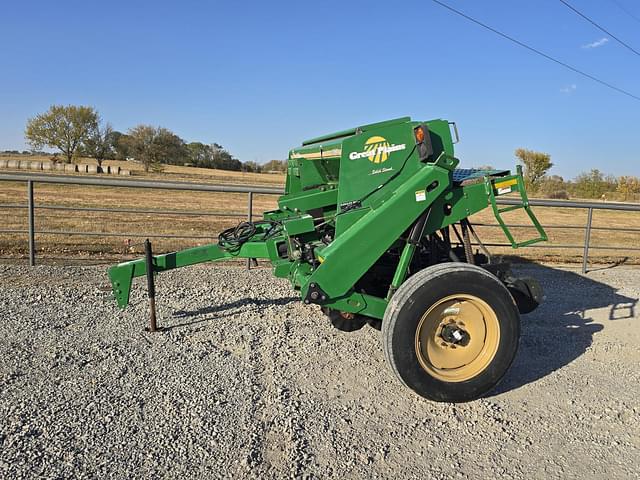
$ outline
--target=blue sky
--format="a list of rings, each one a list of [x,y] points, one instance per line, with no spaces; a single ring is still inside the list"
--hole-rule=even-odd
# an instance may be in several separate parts
[[[141,122],[168,127],[188,141],[219,142],[243,161],[282,158],[305,138],[366,123],[407,115],[418,119],[445,118],[457,122],[463,139],[456,151],[464,166],[492,165],[507,168],[515,165],[514,148],[523,147],[550,152],[555,165],[551,172],[570,177],[594,167],[616,175],[640,175],[640,102],[608,89],[537,56],[449,12],[430,1],[232,2],[179,1],[5,1],[0,7],[0,150],[25,148],[22,130],[27,119],[55,103],[92,105],[121,132]],[[444,0],[452,6],[547,53],[640,96],[640,59],[555,0]],[[640,4],[633,0],[571,0],[571,4],[640,50]],[[638,18],[629,16],[616,2]]]

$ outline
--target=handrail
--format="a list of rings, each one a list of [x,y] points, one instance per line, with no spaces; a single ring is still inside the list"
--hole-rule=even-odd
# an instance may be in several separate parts
[[[31,181],[39,183],[66,184],[137,188],[143,188],[236,193],[283,194],[284,188],[251,185],[219,184],[208,184],[184,182],[173,182],[150,180],[137,180],[79,177],[71,175],[14,173],[0,173],[0,181]],[[571,208],[587,208],[611,210],[640,211],[640,204],[612,202],[576,201],[551,199],[528,199],[531,206]],[[497,203],[507,205],[517,205],[522,202],[518,199],[501,196],[497,199]]]
[[[617,202],[604,202],[582,201],[556,200],[554,199],[530,199],[528,203],[532,206],[548,207],[571,208],[591,208],[595,210],[601,209],[607,210],[640,211],[640,204],[636,204]],[[519,200],[506,197],[499,198],[497,203],[508,205],[515,205],[519,204]]]
[[[17,173],[0,173],[0,181],[27,183],[27,205],[17,204],[0,204],[2,208],[28,208],[28,230],[16,229],[0,229],[0,233],[28,233],[30,265],[35,265],[35,234],[131,237],[178,238],[182,239],[209,238],[205,236],[166,234],[113,233],[105,232],[80,232],[69,230],[35,230],[35,209],[60,210],[69,210],[91,212],[136,213],[167,215],[227,216],[234,217],[246,215],[250,221],[252,217],[253,194],[279,195],[285,192],[282,188],[251,185],[215,184],[145,180],[116,179],[100,177],[80,177],[68,175]],[[35,183],[83,185],[104,187],[139,188],[227,193],[248,193],[248,206],[247,213],[174,210],[162,210],[123,208],[85,207],[74,207],[59,205],[34,205],[33,187]],[[633,204],[617,202],[574,201],[550,199],[529,199],[529,205],[539,207],[571,208],[586,209],[588,213],[586,225],[546,225],[547,229],[585,229],[584,245],[553,244],[536,246],[551,248],[583,248],[582,272],[587,272],[589,249],[615,250],[624,249],[637,252],[640,248],[615,246],[590,246],[591,230],[606,230],[630,232],[639,232],[639,228],[607,227],[592,227],[593,210],[640,211],[640,204]],[[520,205],[521,199],[504,197],[496,199],[498,204],[509,205]],[[510,246],[505,244],[494,243],[487,246]],[[493,227],[498,225],[486,224],[477,224],[478,226]],[[520,227],[531,226],[516,224],[509,227]]]
[[[67,175],[41,174],[24,174],[2,173],[0,176],[0,181],[13,181],[60,184],[87,185],[109,187],[144,188],[212,192],[243,193],[282,194],[284,189],[271,187],[223,184],[202,184],[186,182],[173,182],[149,180],[133,180],[102,178],[97,178],[79,177]]]

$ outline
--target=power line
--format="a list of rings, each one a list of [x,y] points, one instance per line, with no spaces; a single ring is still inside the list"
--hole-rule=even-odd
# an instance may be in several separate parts
[[[579,11],[571,5],[565,0],[558,0],[562,3],[575,13],[583,18],[600,30],[608,35],[614,39],[619,43],[627,48],[640,57],[640,52],[636,50],[600,25]]]
[[[612,1],[615,5],[629,16],[635,20],[640,23],[640,18],[635,15],[625,7],[617,1],[616,0],[612,0]]]
[[[468,20],[504,38],[555,63],[598,83],[634,99],[640,101],[640,97],[589,74],[578,69],[570,65],[540,51],[520,41],[485,24],[438,0],[431,0],[435,3]]]

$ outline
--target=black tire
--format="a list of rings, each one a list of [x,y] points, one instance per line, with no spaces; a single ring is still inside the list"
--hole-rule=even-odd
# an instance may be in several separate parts
[[[392,371],[401,382],[421,396],[434,401],[453,402],[463,402],[477,399],[495,387],[509,368],[517,351],[520,333],[520,321],[517,307],[507,288],[493,275],[480,267],[464,263],[445,263],[429,267],[410,277],[395,293],[386,310],[382,325],[382,339],[385,356]],[[488,315],[474,316],[476,323],[480,317],[482,324],[488,325],[487,317],[491,317],[494,332],[498,331],[490,354],[485,354],[480,361],[487,363],[470,378],[461,377],[452,381],[445,381],[450,370],[433,367],[430,372],[427,367],[431,367],[423,354],[420,358],[424,343],[421,339],[426,338],[428,342],[434,336],[436,344],[442,341],[443,348],[464,348],[463,344],[446,343],[442,340],[446,322],[452,320],[443,320],[430,331],[434,334],[422,338],[420,332],[427,331],[423,318],[431,319],[431,312],[446,299],[453,297],[455,302],[456,295],[467,296],[471,302],[477,301]],[[481,342],[489,343],[489,331],[488,327]],[[443,316],[449,311],[456,312],[456,308],[449,307],[444,310]],[[473,372],[473,368],[463,365],[460,369],[466,368]],[[464,305],[465,299],[459,301],[456,305]]]
[[[356,314],[345,313],[329,308],[323,308],[323,313],[328,316],[333,327],[343,332],[353,332],[359,330],[364,327],[367,323],[366,317]]]

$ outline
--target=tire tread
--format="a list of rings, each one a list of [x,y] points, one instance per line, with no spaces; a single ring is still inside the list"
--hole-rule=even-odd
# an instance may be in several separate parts
[[[387,306],[382,323],[381,333],[383,348],[385,359],[395,377],[407,388],[411,388],[405,381],[400,374],[399,368],[392,353],[392,338],[398,316],[397,312],[411,297],[420,286],[427,282],[447,274],[457,272],[474,272],[479,273],[487,277],[493,281],[506,292],[509,297],[513,298],[507,288],[492,274],[486,270],[478,266],[466,263],[457,262],[439,264],[428,267],[416,273],[403,283],[395,293]]]

